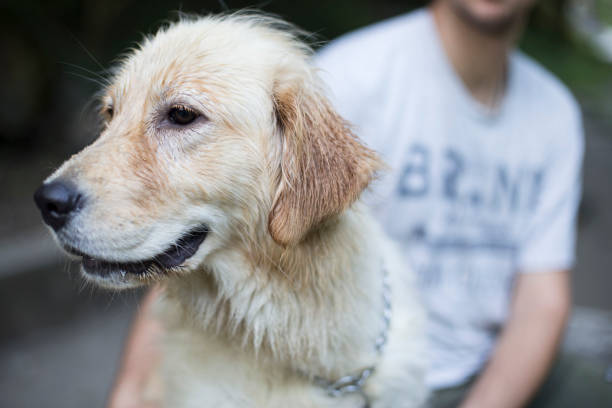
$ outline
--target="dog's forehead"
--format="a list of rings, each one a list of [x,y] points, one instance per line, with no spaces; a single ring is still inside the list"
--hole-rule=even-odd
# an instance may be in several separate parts
[[[273,79],[269,72],[274,65],[274,59],[282,58],[283,50],[287,51],[290,47],[288,42],[280,33],[268,28],[238,21],[203,18],[192,21],[182,21],[160,30],[157,34],[144,40],[140,47],[132,52],[123,62],[117,72],[112,89],[116,98],[122,98],[134,93],[141,95],[143,89],[166,96],[173,92],[183,92],[187,89],[206,90],[223,89],[217,95],[228,94],[233,90],[237,92],[256,86],[261,88],[272,87]]]

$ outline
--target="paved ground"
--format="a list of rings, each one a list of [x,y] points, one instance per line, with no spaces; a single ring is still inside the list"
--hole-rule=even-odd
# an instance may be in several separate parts
[[[578,240],[577,263],[573,278],[576,304],[612,310],[612,210],[612,143],[612,114],[606,121],[587,116],[585,117],[586,145],[584,168],[584,177],[583,198],[580,217],[580,227]]]
[[[53,244],[43,230],[33,229],[27,234],[17,234],[5,224],[0,235],[0,380],[0,407],[22,408],[37,407],[54,408],[103,407],[106,394],[111,384],[123,341],[137,303],[138,293],[113,295],[88,288],[81,288],[79,279],[58,255]],[[612,190],[612,123],[593,117],[587,117],[587,149],[585,167],[584,203],[581,212],[577,268],[574,274],[575,304],[579,306],[572,321],[565,347],[597,360],[612,363],[612,259]],[[0,205],[20,206],[12,212],[26,218],[28,228],[38,216],[30,201],[31,193],[41,178],[24,176],[18,191],[27,191],[27,197],[13,197]],[[11,219],[10,225],[19,226],[19,220]],[[19,170],[12,169],[12,174],[19,178]]]
[[[71,281],[54,272],[45,277],[39,272],[32,277],[48,284],[55,295],[41,297],[20,314],[25,317],[25,325],[9,319],[5,325],[0,344],[0,407],[23,408],[103,408],[120,356],[122,344],[137,304],[138,295],[134,294],[112,298],[103,294],[78,293]],[[580,307],[574,311],[564,348],[596,361],[602,361],[612,364],[612,312]],[[44,305],[63,290],[69,296],[62,299],[52,310]],[[1,289],[28,284],[29,278],[22,282],[12,282]],[[0,290],[2,300],[7,295],[5,290]],[[55,283],[48,282],[59,276]]]
[[[5,343],[0,350],[0,406],[19,408],[33,407],[62,408],[102,408],[112,380],[120,354],[122,342],[130,321],[133,307],[113,307],[96,314],[81,316],[63,325],[36,330],[23,337]]]

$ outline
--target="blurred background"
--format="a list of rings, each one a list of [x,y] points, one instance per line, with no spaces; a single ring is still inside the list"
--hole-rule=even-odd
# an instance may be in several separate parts
[[[84,285],[73,266],[59,253],[43,225],[31,198],[34,190],[52,170],[95,138],[97,122],[90,104],[114,59],[165,22],[176,18],[178,11],[204,14],[251,6],[280,16],[317,35],[320,44],[353,29],[423,6],[425,2],[402,0],[269,0],[261,3],[233,0],[198,1],[72,0],[41,1],[24,0],[3,0],[0,7],[0,210],[3,215],[0,224],[0,407],[103,407],[120,356],[121,348],[141,292],[111,294]],[[578,263],[573,276],[575,309],[564,347],[593,359],[612,363],[612,222],[612,0],[544,0],[537,4],[520,47],[558,76],[570,87],[583,107],[587,143],[584,173],[584,195],[579,218]]]

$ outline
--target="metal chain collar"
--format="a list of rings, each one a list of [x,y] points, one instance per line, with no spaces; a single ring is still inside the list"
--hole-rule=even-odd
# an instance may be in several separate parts
[[[326,390],[329,396],[334,397],[340,397],[346,394],[353,393],[358,393],[362,395],[365,401],[365,406],[369,407],[369,401],[363,390],[366,380],[375,372],[375,366],[370,366],[363,369],[356,374],[344,376],[335,381],[331,381],[321,377],[315,377],[315,382]],[[382,269],[383,276],[382,283],[383,317],[383,329],[376,339],[375,344],[375,350],[379,356],[382,352],[387,342],[391,319],[391,289],[389,275],[383,264]]]

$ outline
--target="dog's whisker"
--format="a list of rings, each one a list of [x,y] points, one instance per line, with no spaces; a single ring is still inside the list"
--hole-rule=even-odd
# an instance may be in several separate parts
[[[218,2],[223,12],[228,12],[230,9],[224,0],[218,0]]]
[[[72,75],[74,76],[95,84],[101,87],[105,87],[107,85],[105,82],[101,82],[100,80],[86,76],[76,72],[70,71],[66,71],[67,74]]]
[[[70,270],[70,266],[71,262],[69,259],[65,259],[62,264],[63,273],[67,275],[69,274]]]
[[[89,116],[94,118],[95,125],[90,127],[93,129],[86,129],[86,131],[89,130],[92,132],[95,130],[100,130],[100,125],[102,124],[102,120],[97,112],[94,114],[92,113],[94,104],[99,103],[99,101],[95,98],[91,98],[82,106],[80,113],[79,118],[82,122],[85,116],[89,114]],[[99,111],[101,109],[95,109],[95,111]]]
[[[111,294],[106,303],[104,310],[106,311],[110,310],[111,307],[115,298],[117,295],[115,291],[111,291]]]
[[[86,68],[79,65],[67,62],[58,62],[63,65],[64,65],[81,70],[88,74],[94,75],[96,77],[100,80],[105,82],[107,85],[110,83],[110,79],[102,74],[99,73]]]
[[[107,71],[107,70],[99,61],[79,39],[70,31],[68,31],[70,35],[73,39],[83,50],[92,61],[100,67],[103,71]]]

